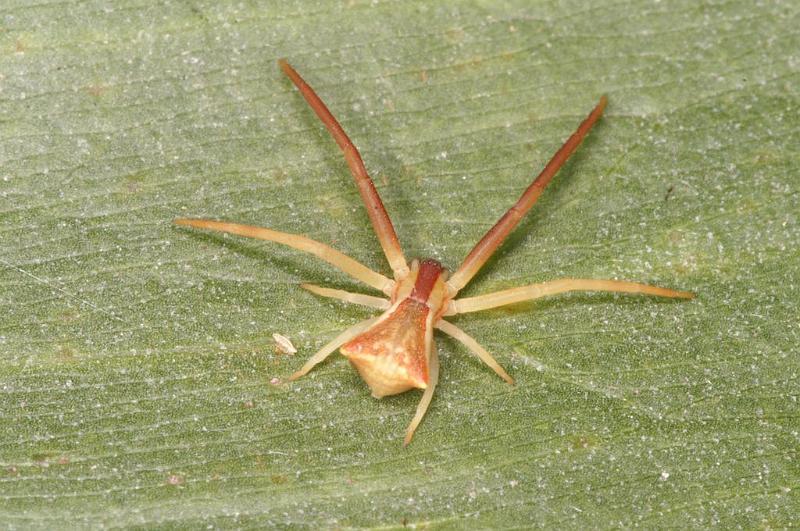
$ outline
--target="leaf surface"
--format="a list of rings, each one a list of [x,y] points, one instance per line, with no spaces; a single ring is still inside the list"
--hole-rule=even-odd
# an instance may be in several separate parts
[[[800,12],[796,3],[597,2],[472,2],[445,6],[427,2],[148,2],[143,0],[30,3],[12,0],[0,6],[0,398],[0,520],[14,527],[182,526],[438,527],[785,527],[798,517],[800,231],[798,220]],[[460,317],[453,320],[492,352],[518,383],[510,387],[455,342],[438,336],[443,375],[428,414],[407,450],[400,445],[420,393],[375,400],[340,355],[290,385],[285,379],[336,333],[375,312],[314,296],[298,287],[302,281],[372,294],[327,265],[273,244],[180,229],[170,222],[184,216],[224,219],[308,235],[388,275],[387,267],[340,152],[275,63],[285,56],[316,89],[360,148],[408,256],[432,256],[452,269],[521,192],[603,93],[609,97],[608,112],[510,239],[463,293],[468,296],[560,277],[627,279],[695,291],[691,303],[599,294],[576,294]],[[289,338],[299,351],[294,357],[276,351],[273,332]]]

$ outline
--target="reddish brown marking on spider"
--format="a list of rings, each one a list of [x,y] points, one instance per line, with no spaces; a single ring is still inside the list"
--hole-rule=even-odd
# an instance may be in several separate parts
[[[513,380],[488,352],[471,337],[441,317],[484,310],[571,291],[598,291],[652,295],[674,298],[692,299],[693,293],[626,281],[585,279],[560,279],[457,300],[457,293],[470,281],[527,213],[560,168],[577,148],[602,114],[607,102],[605,95],[515,203],[475,246],[451,277],[437,260],[428,259],[407,263],[391,221],[357,150],[326,106],[313,90],[284,59],[278,63],[321,120],[343,152],[357,185],[373,227],[393,272],[392,280],[326,245],[300,235],[284,233],[254,226],[200,219],[176,219],[176,224],[276,242],[314,255],[369,286],[383,292],[389,299],[306,284],[301,286],[316,294],[384,310],[382,315],[358,323],[341,333],[307,361],[290,379],[294,380],[306,374],[338,348],[350,360],[377,398],[417,388],[425,389],[415,415],[407,429],[403,445],[408,444],[428,408],[438,381],[439,363],[433,339],[434,328],[458,340],[511,385]]]
[[[434,287],[436,282],[440,277],[444,271],[443,267],[438,261],[431,259],[425,259],[420,262],[419,269],[410,298],[421,303],[427,303],[429,297]]]

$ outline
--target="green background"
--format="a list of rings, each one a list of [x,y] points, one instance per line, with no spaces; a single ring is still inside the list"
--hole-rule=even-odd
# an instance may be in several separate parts
[[[800,513],[799,427],[800,181],[800,7],[796,2],[494,1],[459,3],[364,1],[311,3],[124,0],[43,2],[5,0],[0,15],[0,521],[12,527],[184,526],[435,527],[788,526]],[[495,355],[518,382],[511,388],[450,338],[438,338],[443,373],[434,401],[411,446],[400,447],[419,392],[374,401],[358,376],[338,354],[297,383],[285,381],[320,345],[373,311],[317,297],[298,288],[301,281],[372,293],[325,264],[278,245],[175,228],[170,221],[179,216],[213,217],[304,234],[332,245],[378,271],[389,272],[341,154],[275,62],[285,56],[319,92],[361,150],[409,256],[432,256],[454,269],[603,94],[610,98],[607,113],[529,216],[464,294],[471,295],[561,277],[619,278],[696,291],[691,303],[593,293],[564,296],[453,319]],[[273,332],[288,336],[300,351],[292,357],[275,351]]]

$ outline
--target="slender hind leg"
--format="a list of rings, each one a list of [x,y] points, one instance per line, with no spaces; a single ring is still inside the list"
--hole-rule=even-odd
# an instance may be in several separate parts
[[[626,281],[586,279],[559,279],[552,281],[524,286],[468,298],[451,301],[445,315],[473,312],[494,308],[566,292],[577,291],[594,291],[652,295],[671,298],[690,299],[694,297],[693,293]]]
[[[539,175],[525,191],[519,199],[498,221],[484,236],[470,252],[459,268],[450,278],[447,282],[451,289],[453,296],[469,282],[536,202],[547,185],[558,171],[580,144],[602,114],[607,102],[606,96],[602,96],[593,110],[557,152]]]
[[[432,348],[429,367],[429,377],[428,386],[425,390],[419,403],[415,414],[407,429],[403,444],[404,447],[410,443],[416,429],[426,413],[431,401],[435,389],[438,382],[439,368],[439,362],[435,344],[431,342]]]
[[[409,269],[394,228],[371,178],[368,174],[359,152],[322,100],[297,72],[282,58],[278,63],[280,67],[295,85],[328,130],[342,151],[356,183],[367,210],[368,215],[396,279],[405,277],[408,273]]]
[[[304,364],[302,368],[290,376],[288,380],[295,380],[305,375],[316,365],[325,359],[339,347],[371,326],[379,317],[375,317],[360,322],[353,326],[347,329],[327,344]]]
[[[451,323],[441,320],[435,326],[442,331],[462,343],[509,384],[513,385],[514,381],[497,362],[490,353],[479,344],[473,338]]]

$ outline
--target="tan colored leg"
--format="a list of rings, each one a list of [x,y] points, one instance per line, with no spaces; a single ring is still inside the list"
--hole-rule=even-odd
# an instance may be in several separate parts
[[[240,224],[201,219],[177,219],[173,222],[178,225],[221,232],[279,243],[316,256],[358,280],[389,295],[394,291],[394,281],[368,268],[362,264],[338,251],[322,243],[300,235],[285,233],[264,228]]]
[[[348,291],[327,288],[312,284],[306,283],[302,283],[301,287],[311,292],[324,297],[334,298],[348,302],[378,309],[385,310],[391,307],[391,303],[389,300],[363,294],[347,292]]]
[[[345,343],[360,334],[372,325],[379,317],[375,317],[360,322],[344,331],[330,342],[324,346],[305,363],[302,368],[291,375],[288,380],[295,380],[305,375],[316,365],[325,359],[338,348]]]
[[[422,419],[425,415],[432,399],[438,381],[439,371],[439,362],[435,344],[432,341],[432,349],[430,358],[428,387],[425,389],[421,399],[417,407],[415,415],[409,425],[407,429],[403,444],[405,448],[411,441],[415,431]]]
[[[502,378],[508,383],[513,385],[514,381],[496,361],[491,354],[480,345],[473,338],[451,323],[443,320],[439,320],[439,322],[434,326],[463,344],[483,361],[487,365],[491,368]]]
[[[302,95],[326,127],[342,151],[358,187],[374,229],[397,280],[408,275],[409,269],[391,221],[379,196],[372,180],[368,174],[358,150],[346,134],[338,122],[323,102],[314,91],[293,68],[282,58],[277,62],[283,71],[297,87]]]
[[[595,291],[651,295],[674,298],[690,299],[694,297],[693,293],[626,281],[586,279],[559,279],[553,281],[514,288],[478,296],[451,301],[445,315],[474,312],[571,291]]]
[[[561,147],[539,175],[526,190],[519,199],[484,236],[471,251],[459,268],[450,278],[447,282],[452,291],[451,297],[468,283],[506,238],[536,202],[546,186],[579,145],[602,114],[607,102],[606,96],[602,96],[597,105],[568,140]]]

